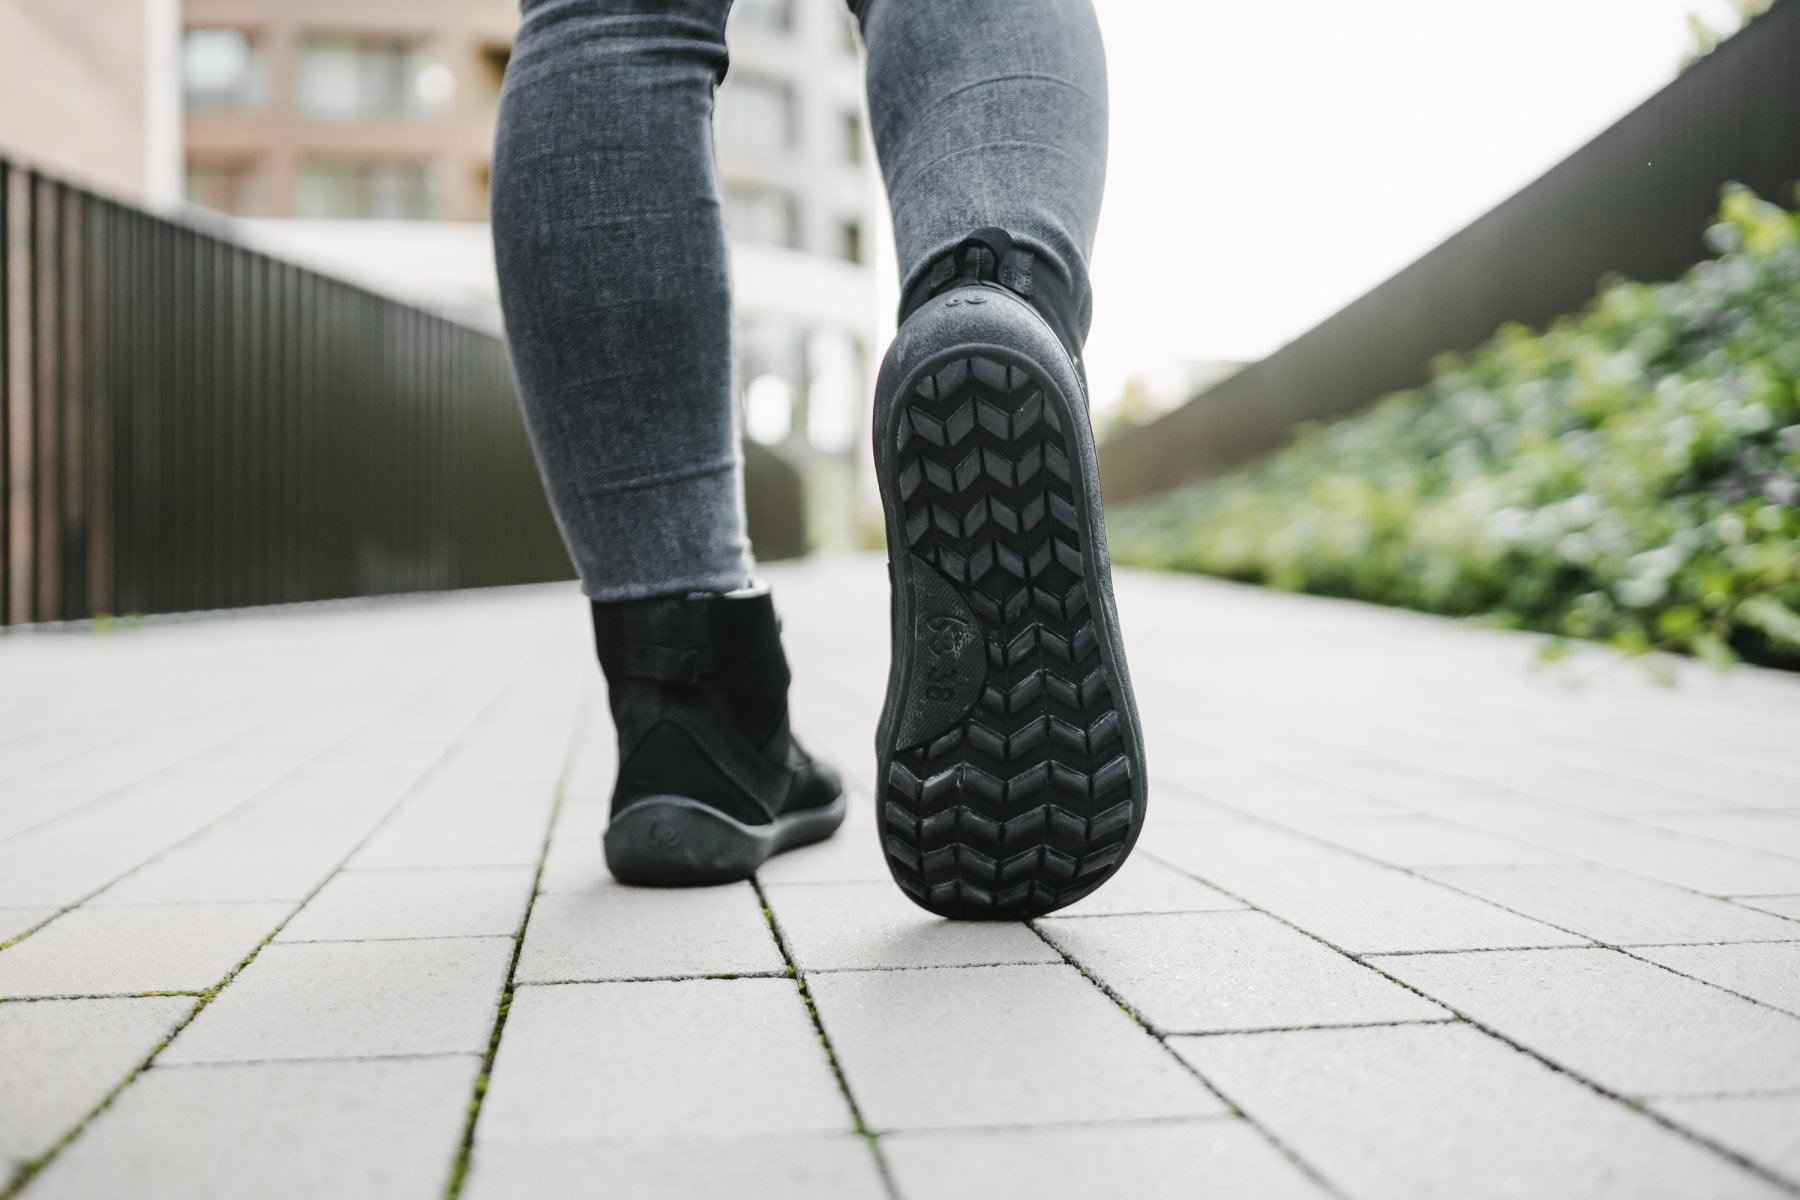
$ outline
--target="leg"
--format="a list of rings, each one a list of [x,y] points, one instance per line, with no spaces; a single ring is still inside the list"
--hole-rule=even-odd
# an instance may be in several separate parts
[[[1073,302],[1074,341],[1084,340],[1092,316],[1088,271],[1104,186],[1107,140],[1106,68],[1100,32],[1089,0],[855,0],[867,53],[867,88],[872,130],[892,210],[903,293],[910,292],[930,266],[976,229],[1003,227],[1059,275]]]
[[[920,905],[948,917],[1032,917],[1079,900],[1116,872],[1135,842],[1145,817],[1144,753],[1113,598],[1080,355],[1091,316],[1087,268],[1103,185],[1106,114],[1103,53],[1089,0],[860,0],[872,120],[895,223],[903,281],[902,320],[877,382],[873,429],[894,588],[891,671],[877,743],[883,845],[896,881]]]
[[[747,587],[749,565],[731,387],[730,288],[711,142],[712,92],[726,69],[724,26],[730,0],[524,0],[524,18],[506,78],[494,165],[494,234],[509,343],[527,421],[555,510],[591,600],[596,644],[619,742],[620,763],[604,845],[608,866],[624,882],[675,885],[747,878],[769,854],[830,835],[844,819],[841,786],[831,769],[810,759],[794,741],[787,720],[788,671],[768,590]]]
[[[712,94],[727,65],[724,26],[730,0],[527,0],[503,92],[493,170],[493,229],[509,345],[527,421],[555,511],[589,597],[616,600],[741,587],[750,573],[731,385],[730,285],[711,143]]]

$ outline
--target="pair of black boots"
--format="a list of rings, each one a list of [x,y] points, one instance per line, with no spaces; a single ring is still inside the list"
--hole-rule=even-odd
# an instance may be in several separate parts
[[[1019,919],[1076,902],[1115,873],[1137,838],[1145,814],[1144,755],[1114,604],[1073,308],[1058,275],[1000,230],[981,230],[934,264],[907,294],[899,331],[880,369],[874,419],[875,464],[887,519],[893,650],[884,709],[876,735],[878,834],[894,881],[921,906],[947,917]],[[605,846],[608,866],[622,882],[656,885],[717,884],[749,877],[769,855],[830,836],[845,819],[841,780],[799,748],[787,721],[788,670],[770,594],[752,591],[594,605],[595,636],[619,737],[621,764]]]

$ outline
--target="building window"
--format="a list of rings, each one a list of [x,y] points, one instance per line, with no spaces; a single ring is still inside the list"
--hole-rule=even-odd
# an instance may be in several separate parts
[[[311,117],[327,119],[352,119],[375,116],[422,116],[437,111],[454,92],[454,75],[448,68],[432,59],[424,42],[387,38],[315,35],[305,39],[298,56],[295,79],[296,99],[300,111]]]
[[[860,164],[863,158],[864,148],[864,125],[861,111],[851,110],[843,113],[841,120],[841,150],[846,161],[853,164]]]
[[[839,238],[839,250],[840,256],[850,262],[861,263],[865,261],[864,235],[862,222],[857,219],[848,219],[840,223]]]
[[[257,216],[261,208],[258,173],[254,162],[247,160],[190,160],[186,165],[184,194],[189,201],[218,211],[240,216]]]
[[[800,244],[798,202],[792,194],[782,189],[749,185],[729,185],[726,190],[725,203],[726,224],[732,239],[746,243],[797,248]]]
[[[736,24],[777,32],[789,32],[793,26],[793,0],[735,0],[731,15]]]
[[[503,44],[488,44],[481,47],[479,51],[483,80],[489,100],[497,99],[501,92],[511,53],[510,46]]]
[[[797,143],[797,110],[793,88],[783,81],[753,74],[745,74],[728,80],[719,90],[717,104],[717,132],[721,145],[734,151],[770,153],[788,150]]]
[[[218,27],[194,27],[183,31],[181,46],[181,66],[184,104],[189,111],[213,111],[251,109],[262,105],[264,92],[261,61],[251,36],[241,29]]]
[[[307,218],[354,219],[429,219],[436,211],[430,170],[425,163],[367,159],[312,158],[302,164],[295,196],[295,216]]]

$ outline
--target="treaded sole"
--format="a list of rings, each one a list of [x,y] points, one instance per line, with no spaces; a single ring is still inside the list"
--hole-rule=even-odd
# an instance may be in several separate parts
[[[957,317],[940,310],[930,333],[890,352],[904,361],[883,371],[875,424],[877,471],[886,507],[894,597],[893,664],[878,740],[880,829],[889,868],[902,890],[931,912],[954,918],[1026,918],[1064,907],[1093,891],[1120,867],[1142,827],[1146,805],[1142,745],[1113,604],[1088,419],[1049,363],[1048,331],[1027,329],[1016,346],[998,343],[1012,298],[983,297],[974,340],[959,341]]]
[[[698,800],[677,796],[655,796],[637,800],[612,820],[602,839],[607,866],[616,879],[627,884],[670,887],[719,884],[748,879],[771,855],[827,838],[843,823],[847,805],[841,793],[831,803],[781,816],[768,825],[747,825]]]

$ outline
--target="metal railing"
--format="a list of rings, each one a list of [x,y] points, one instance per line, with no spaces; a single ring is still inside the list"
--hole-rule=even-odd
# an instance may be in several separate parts
[[[1707,254],[1703,236],[1728,182],[1747,184],[1768,199],[1787,201],[1800,169],[1800,0],[1781,0],[1772,9],[1550,171],[1403,270],[1290,343],[1160,419],[1107,440],[1099,453],[1109,501],[1130,500],[1243,464],[1282,445],[1302,423],[1337,418],[1388,393],[1424,382],[1437,353],[1472,349],[1508,320],[1537,325],[1584,305],[1609,272],[1643,280],[1673,279]]]
[[[156,215],[0,159],[0,625],[71,619],[106,613],[156,613],[571,578],[572,571],[549,511],[519,415],[502,343],[489,334],[254,251],[192,223]]]

